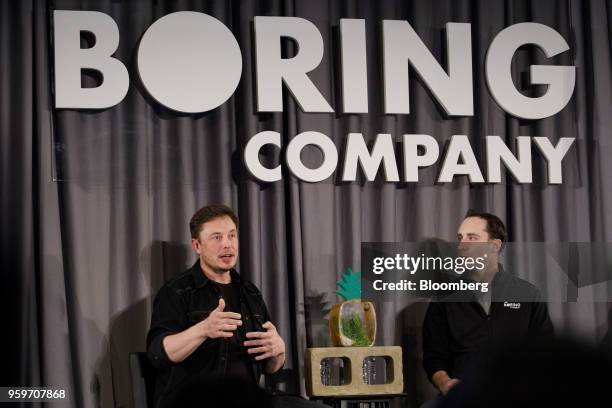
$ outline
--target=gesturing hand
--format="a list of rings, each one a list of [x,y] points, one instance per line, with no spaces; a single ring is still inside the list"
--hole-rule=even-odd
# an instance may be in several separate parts
[[[225,304],[224,299],[220,298],[217,308],[212,311],[208,317],[199,323],[201,326],[202,332],[206,338],[213,338],[232,337],[234,332],[242,323],[240,314],[232,312],[224,312]]]
[[[451,378],[443,384],[440,391],[445,397],[448,393],[453,387],[460,383],[460,380],[455,378]]]
[[[249,332],[245,335],[249,340],[245,341],[244,345],[248,348],[247,352],[251,354],[263,353],[256,356],[254,360],[263,360],[271,357],[275,357],[285,353],[285,343],[278,333],[275,327],[271,322],[268,321],[261,326],[267,331],[263,332]]]

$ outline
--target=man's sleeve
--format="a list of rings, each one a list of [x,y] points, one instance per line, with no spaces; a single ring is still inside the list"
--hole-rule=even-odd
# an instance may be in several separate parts
[[[541,296],[538,290],[535,297],[536,301],[532,305],[529,326],[529,336],[530,340],[541,341],[545,341],[552,340],[554,336],[554,329],[548,310],[547,303],[542,302]]]
[[[147,335],[147,353],[149,358],[153,365],[159,368],[168,367],[174,364],[168,357],[163,346],[163,340],[166,336],[180,332],[187,328],[186,313],[183,303],[180,297],[174,289],[165,284],[159,291],[155,298],[154,303],[150,329]]]
[[[268,321],[272,322],[272,319],[270,315],[266,304],[264,300],[263,299],[263,295],[261,298],[263,312],[264,318],[264,322]]]
[[[431,301],[429,304],[423,325],[423,366],[429,380],[433,385],[432,378],[433,374],[440,370],[443,370],[450,374],[450,362],[449,337],[446,313],[443,303]]]

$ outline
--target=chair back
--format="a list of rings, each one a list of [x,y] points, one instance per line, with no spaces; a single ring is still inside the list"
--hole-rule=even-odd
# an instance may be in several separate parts
[[[152,408],[153,406],[156,371],[150,362],[145,352],[133,352],[129,354],[129,362],[132,385],[134,408]]]

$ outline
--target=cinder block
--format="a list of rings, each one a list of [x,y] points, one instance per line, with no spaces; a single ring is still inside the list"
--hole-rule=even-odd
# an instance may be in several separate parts
[[[397,394],[403,393],[403,380],[402,351],[400,346],[392,346],[388,347],[338,347],[316,348],[307,348],[305,355],[306,383],[306,391],[309,396],[347,396]],[[342,385],[324,385],[321,381],[321,361],[326,358],[345,358],[350,361],[351,379],[350,383]],[[364,384],[363,379],[363,362],[366,357],[386,357],[389,362],[387,366],[387,378],[393,379],[387,384]]]

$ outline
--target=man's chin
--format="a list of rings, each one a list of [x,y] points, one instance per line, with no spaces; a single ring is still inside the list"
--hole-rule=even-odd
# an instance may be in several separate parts
[[[231,263],[233,264],[226,264],[218,265],[216,269],[215,267],[215,273],[219,274],[221,275],[229,272],[234,268],[235,264],[236,263]]]

